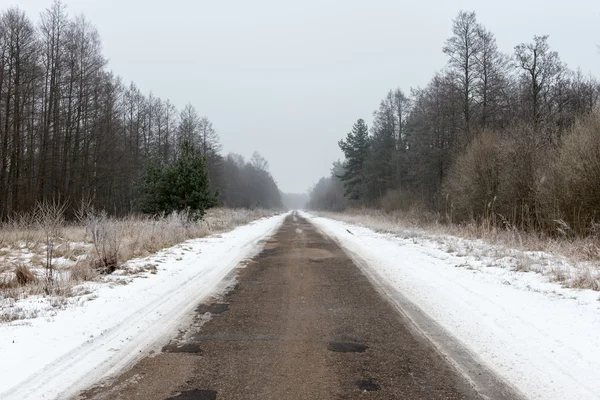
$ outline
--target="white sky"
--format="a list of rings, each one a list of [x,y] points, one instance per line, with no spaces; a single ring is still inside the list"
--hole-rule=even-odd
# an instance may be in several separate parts
[[[277,0],[161,0],[65,0],[70,15],[83,14],[99,29],[110,68],[127,82],[134,81],[143,92],[170,99],[180,109],[189,102],[212,120],[220,136],[225,152],[237,152],[248,158],[256,149],[269,161],[271,171],[283,192],[304,192],[322,176],[328,174],[332,162],[341,156],[336,142],[345,136],[358,117],[371,122],[371,114],[389,89],[399,87],[408,92],[410,87],[423,86],[447,62],[441,49],[451,30],[451,21],[461,9],[476,11],[479,21],[496,35],[500,49],[510,53],[516,44],[530,41],[533,35],[550,34],[550,44],[569,66],[600,77],[600,54],[596,46],[600,43],[600,1],[584,0],[520,0],[486,1],[318,0],[289,1]],[[51,0],[0,0],[1,10],[17,4],[36,22],[40,12],[51,5]]]

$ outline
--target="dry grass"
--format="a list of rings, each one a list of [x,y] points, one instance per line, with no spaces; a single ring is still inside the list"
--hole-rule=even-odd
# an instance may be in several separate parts
[[[2,300],[9,299],[20,300],[32,296],[68,297],[73,296],[73,283],[65,273],[57,273],[53,282],[49,287],[47,282],[39,278],[34,281],[27,284],[20,284],[16,278],[5,279],[3,283],[0,283],[0,309],[4,307]]]
[[[102,214],[88,214],[77,223],[69,224],[63,223],[55,229],[55,233],[50,239],[33,216],[22,215],[0,226],[0,322],[32,317],[33,313],[14,306],[13,302],[35,295],[52,297],[52,302],[59,307],[64,306],[63,299],[77,294],[76,286],[84,282],[97,280],[100,275],[114,271],[130,259],[145,256],[187,240],[225,232],[258,219],[274,215],[274,211],[262,210],[224,209],[213,209],[208,211],[203,220],[191,223],[185,214],[172,214],[159,219],[140,216],[134,216],[118,219]],[[48,281],[48,246],[52,247],[52,280]],[[137,273],[158,273],[155,265],[148,265],[133,272]]]
[[[77,283],[78,282],[92,281],[96,279],[99,275],[98,271],[93,268],[88,261],[82,261],[82,262],[78,262],[69,269],[69,279],[73,282]]]
[[[462,224],[447,224],[442,222],[442,217],[438,218],[435,214],[421,215],[417,212],[404,212],[398,211],[387,213],[372,209],[353,209],[342,213],[319,212],[318,214],[335,219],[368,227],[383,232],[398,234],[402,236],[443,235],[449,235],[469,239],[480,239],[494,245],[499,245],[525,251],[540,251],[558,254],[565,256],[576,261],[600,261],[600,241],[598,237],[590,236],[583,238],[568,238],[554,237],[533,232],[526,232],[515,229],[502,229],[484,221],[480,223],[473,222]]]
[[[262,210],[220,209],[210,209],[202,220],[197,222],[189,222],[186,214],[172,214],[163,218],[157,219],[141,217],[131,217],[119,220],[108,218],[97,220],[91,223],[98,225],[106,234],[104,238],[108,241],[116,241],[120,244],[110,243],[104,247],[109,247],[108,251],[116,254],[119,262],[130,259],[144,256],[185,241],[227,231],[261,218],[274,215],[273,211]],[[89,235],[86,240],[94,242]]]
[[[23,286],[34,284],[38,282],[38,278],[26,265],[20,264],[15,268],[14,272],[16,281],[17,281],[18,285]]]
[[[36,318],[38,315],[38,310],[28,310],[24,308],[13,305],[9,307],[3,307],[0,311],[0,323],[9,322],[26,319]]]
[[[520,271],[532,271],[549,276],[551,280],[559,282],[568,287],[585,289],[600,290],[600,238],[595,236],[581,238],[573,237],[552,237],[534,232],[525,232],[515,229],[503,229],[484,221],[480,223],[450,224],[442,223],[442,218],[433,214],[422,213],[419,209],[407,212],[397,211],[387,213],[380,210],[368,209],[351,209],[343,213],[317,212],[318,215],[366,227],[381,232],[393,234],[403,238],[427,238],[446,245],[445,251],[451,253],[458,252],[450,237],[482,241],[491,247],[479,249],[482,255],[500,259],[514,252],[515,256],[514,269]],[[528,252],[543,252],[567,260],[572,268],[562,266],[550,268],[524,253]]]

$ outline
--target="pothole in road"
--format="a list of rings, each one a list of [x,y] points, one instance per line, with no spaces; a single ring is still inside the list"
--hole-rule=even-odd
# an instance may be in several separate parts
[[[309,262],[312,263],[318,263],[320,264],[324,262],[324,260],[320,259],[309,259]]]
[[[202,315],[208,313],[215,315],[221,314],[229,310],[229,304],[227,303],[213,303],[211,304],[200,304],[196,309],[197,313]]]
[[[375,381],[372,379],[363,379],[365,380],[360,380],[356,382],[356,386],[361,390],[366,391],[377,391],[381,389],[380,385]]]
[[[198,354],[202,352],[199,344],[189,343],[181,345],[173,344],[166,345],[162,348],[162,352],[167,353],[187,353]]]
[[[351,352],[360,353],[365,352],[368,348],[368,346],[359,343],[353,342],[334,341],[328,343],[327,350],[335,352],[347,353]]]
[[[212,390],[200,390],[196,389],[194,390],[182,392],[179,395],[167,398],[166,400],[217,400],[217,392]]]

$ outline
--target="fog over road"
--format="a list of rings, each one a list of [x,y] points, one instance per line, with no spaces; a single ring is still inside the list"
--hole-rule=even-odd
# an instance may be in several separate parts
[[[465,376],[452,366],[399,310],[389,302],[335,242],[323,235],[311,223],[295,214],[288,216],[279,230],[265,243],[263,251],[237,271],[236,283],[226,295],[198,306],[190,324],[157,354],[143,359],[129,371],[82,394],[81,399],[352,399],[358,398],[381,399],[514,399],[517,395],[484,369],[467,371]]]

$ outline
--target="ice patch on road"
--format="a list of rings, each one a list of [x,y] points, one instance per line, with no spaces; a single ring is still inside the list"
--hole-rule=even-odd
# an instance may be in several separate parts
[[[538,274],[521,272],[499,267],[473,264],[472,268],[462,266],[464,258],[449,253],[417,238],[405,239],[389,234],[377,233],[369,229],[324,218],[318,218],[303,214],[325,233],[339,241],[346,250],[358,256],[382,279],[395,288],[462,343],[492,369],[531,399],[557,400],[574,399],[600,399],[600,381],[597,376],[600,368],[600,304],[597,291],[566,289]]]

